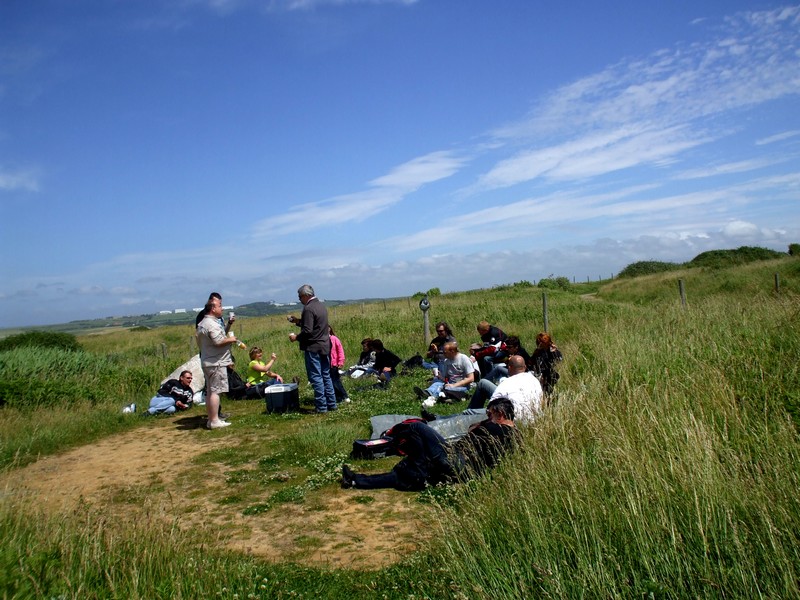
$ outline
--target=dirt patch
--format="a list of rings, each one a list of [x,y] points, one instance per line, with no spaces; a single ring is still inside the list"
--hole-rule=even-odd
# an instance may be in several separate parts
[[[146,426],[55,456],[46,457],[26,467],[4,474],[0,479],[0,498],[22,500],[56,513],[74,510],[80,503],[87,503],[108,515],[130,518],[145,513],[160,515],[184,528],[208,527],[226,531],[218,542],[230,549],[255,555],[272,562],[291,561],[306,565],[368,569],[380,568],[419,548],[430,536],[422,522],[429,509],[416,501],[416,495],[387,490],[365,492],[326,486],[303,504],[280,504],[263,513],[243,516],[241,510],[223,506],[215,499],[220,495],[206,492],[224,490],[227,467],[218,465],[204,466],[181,459],[233,445],[237,438],[199,431],[192,427],[177,427],[174,421],[155,419]],[[200,485],[186,485],[187,481],[200,481]]]

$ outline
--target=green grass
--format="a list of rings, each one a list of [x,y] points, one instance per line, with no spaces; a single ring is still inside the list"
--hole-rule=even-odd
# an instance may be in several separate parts
[[[573,598],[800,597],[800,439],[800,333],[800,260],[790,258],[719,269],[670,272],[563,292],[548,289],[551,330],[565,357],[556,397],[547,413],[525,432],[524,449],[482,480],[408,496],[430,506],[439,533],[426,549],[380,571],[310,569],[291,564],[273,565],[230,551],[215,550],[211,533],[150,521],[111,526],[91,507],[57,519],[6,499],[0,507],[0,587],[4,598],[476,598]],[[271,511],[285,503],[312,503],[333,488],[339,465],[355,438],[367,436],[369,415],[418,412],[411,387],[425,382],[420,371],[398,378],[387,393],[358,380],[346,382],[354,402],[324,420],[309,414],[263,415],[256,403],[235,403],[236,427],[231,446],[194,457],[197,466],[182,484],[188,488],[201,484],[203,464],[219,464],[229,468],[226,488],[207,492],[220,507],[233,513]],[[121,393],[101,378],[102,393],[91,402],[72,399],[46,408],[2,408],[0,459],[7,470],[44,455],[148,422],[119,415],[119,407],[130,401],[145,402],[155,388],[139,389],[150,376],[154,382],[188,357],[188,328],[170,329],[79,338],[93,362],[132,370],[134,383],[115,382]],[[464,346],[477,338],[474,325],[484,318],[521,338],[530,347],[541,326],[542,289],[515,286],[433,297],[430,321],[447,320]],[[397,301],[332,309],[331,319],[353,362],[362,336],[379,337],[403,358],[422,350],[421,315],[414,301]],[[242,319],[242,338],[279,354],[276,370],[287,376],[303,373],[301,356],[285,335],[292,330],[282,317]],[[119,501],[146,502],[147,488],[120,493]],[[356,463],[360,471],[390,468],[392,460]],[[682,308],[677,293],[677,278],[685,279],[689,306]],[[302,541],[309,553],[320,541],[313,530]],[[369,505],[374,495],[354,492],[352,502]],[[579,294],[596,291],[601,301],[586,301]],[[781,294],[773,290],[775,272],[781,274]],[[307,409],[312,401],[306,386],[302,400]],[[168,362],[161,355],[161,343],[167,345]]]

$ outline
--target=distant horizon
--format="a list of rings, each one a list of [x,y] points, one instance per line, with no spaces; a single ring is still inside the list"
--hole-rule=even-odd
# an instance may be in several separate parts
[[[214,0],[130,2],[39,0],[0,3],[0,231],[7,251],[0,256],[0,327],[37,326],[108,314],[150,314],[166,308],[197,306],[215,289],[229,306],[255,298],[292,299],[303,282],[330,298],[406,297],[434,287],[448,292],[561,275],[577,281],[607,277],[640,260],[684,262],[706,250],[748,245],[783,250],[800,237],[800,0],[674,0],[670,2],[560,3],[409,0]]]

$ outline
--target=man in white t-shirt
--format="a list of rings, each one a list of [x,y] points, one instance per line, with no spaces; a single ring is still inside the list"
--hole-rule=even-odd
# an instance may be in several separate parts
[[[482,409],[487,401],[502,397],[508,398],[514,405],[516,420],[521,423],[529,422],[542,411],[542,405],[543,391],[540,383],[533,373],[527,371],[525,361],[521,355],[512,355],[508,360],[509,376],[496,385],[484,378],[479,382],[468,409]]]

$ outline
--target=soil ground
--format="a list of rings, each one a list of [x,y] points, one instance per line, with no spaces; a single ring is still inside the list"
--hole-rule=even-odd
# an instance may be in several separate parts
[[[74,510],[81,502],[121,519],[136,518],[146,512],[160,515],[184,528],[203,527],[217,528],[224,533],[218,537],[219,543],[231,549],[258,556],[268,561],[292,561],[303,565],[373,569],[390,564],[423,545],[430,529],[422,523],[428,508],[416,501],[416,495],[387,490],[365,492],[324,486],[310,501],[299,504],[282,504],[260,514],[246,515],[209,500],[206,491],[223,489],[225,484],[225,466],[199,466],[190,460],[182,461],[174,457],[191,457],[215,448],[221,449],[235,441],[229,437],[192,435],[191,429],[167,419],[154,419],[148,426],[110,437],[56,456],[45,457],[24,468],[11,471],[0,477],[0,497],[23,499],[55,513]],[[196,469],[206,470],[202,477],[197,477]],[[201,481],[199,488],[186,482]],[[198,417],[198,427],[205,417]]]

